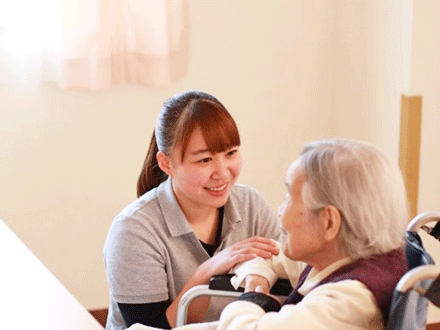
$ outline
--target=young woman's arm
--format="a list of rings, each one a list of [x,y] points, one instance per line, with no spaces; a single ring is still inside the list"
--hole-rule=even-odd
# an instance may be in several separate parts
[[[195,286],[201,284],[207,284],[213,275],[228,273],[236,264],[252,259],[258,256],[264,258],[268,258],[279,252],[274,241],[261,237],[253,237],[239,242],[227,248],[206,261],[199,266],[187,282],[182,290],[176,298],[167,309],[166,314],[169,324],[174,328],[176,320],[176,315],[178,304],[182,296],[186,291]],[[209,297],[201,297],[196,299],[190,304],[188,312],[188,323],[203,322],[209,303]]]

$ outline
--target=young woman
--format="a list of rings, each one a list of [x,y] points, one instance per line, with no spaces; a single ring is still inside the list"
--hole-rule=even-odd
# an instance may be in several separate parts
[[[159,114],[148,152],[138,182],[138,199],[125,208],[114,220],[110,228],[104,249],[104,258],[109,284],[111,301],[106,329],[123,329],[137,323],[163,328],[170,328],[175,325],[175,319],[178,302],[183,293],[195,285],[208,283],[210,277],[216,274],[226,273],[238,263],[260,256],[266,259],[279,252],[270,238],[276,238],[279,233],[276,217],[256,190],[236,183],[241,167],[240,138],[235,122],[223,105],[211,95],[195,91],[189,91],[174,96],[165,102]],[[200,298],[191,305],[188,317],[189,321],[196,322],[217,317],[224,304],[214,299]]]

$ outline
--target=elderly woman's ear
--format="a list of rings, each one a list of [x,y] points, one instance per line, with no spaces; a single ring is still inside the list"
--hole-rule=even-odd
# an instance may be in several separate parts
[[[334,206],[329,205],[324,208],[322,212],[323,222],[324,238],[328,241],[339,239],[338,238],[342,220],[340,211]]]

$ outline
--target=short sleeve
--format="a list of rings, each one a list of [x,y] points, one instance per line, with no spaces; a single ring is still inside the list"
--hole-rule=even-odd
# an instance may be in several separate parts
[[[122,217],[115,219],[108,234],[104,249],[104,260],[109,283],[110,293],[117,302],[122,303],[146,303],[162,301],[169,299],[167,280],[166,266],[163,247],[158,241],[156,236],[134,219]]]

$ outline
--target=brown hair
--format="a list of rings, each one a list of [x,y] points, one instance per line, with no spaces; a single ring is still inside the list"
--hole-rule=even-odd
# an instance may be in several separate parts
[[[233,147],[240,145],[240,139],[238,129],[234,120],[227,110],[216,98],[209,94],[197,91],[187,91],[173,96],[165,102],[159,114],[147,154],[137,184],[137,196],[140,197],[148,191],[154,188],[167,179],[167,175],[159,167],[156,157],[157,151],[163,151],[168,157],[176,146],[181,147],[181,160],[183,161],[186,149],[193,132],[196,127],[200,128],[205,141],[209,150],[213,153],[221,152]]]

